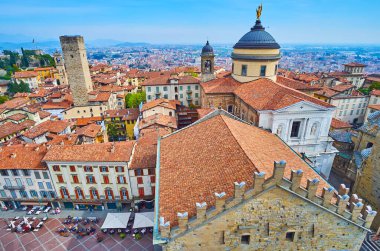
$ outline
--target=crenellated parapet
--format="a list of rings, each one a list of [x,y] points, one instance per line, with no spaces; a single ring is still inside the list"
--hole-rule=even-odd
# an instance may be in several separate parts
[[[308,178],[306,181],[306,187],[302,187],[304,175],[303,170],[291,170],[290,180],[284,176],[285,169],[286,165],[285,161],[274,162],[273,176],[266,178],[265,172],[254,172],[253,177],[253,185],[248,188],[246,181],[237,181],[233,183],[234,188],[233,197],[228,199],[225,191],[214,191],[215,205],[208,208],[207,202],[198,202],[194,205],[196,208],[196,216],[189,218],[188,212],[177,212],[178,227],[170,228],[170,222],[165,222],[164,219],[160,219],[160,225],[161,237],[168,238],[175,236],[203,224],[218,215],[253,198],[267,189],[273,187],[280,187],[333,213],[361,227],[369,228],[373,220],[377,213],[368,205],[364,205],[362,201],[356,194],[348,195],[349,189],[343,183],[337,192],[333,187],[324,187],[321,189],[321,181],[317,178]],[[230,246],[234,246],[238,241],[227,234],[225,238],[226,242],[230,243]]]

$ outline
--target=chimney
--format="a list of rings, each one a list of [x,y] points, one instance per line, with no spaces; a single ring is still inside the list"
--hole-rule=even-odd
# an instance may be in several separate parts
[[[39,150],[39,146],[37,146],[34,150],[34,151],[38,151]]]
[[[349,190],[349,188],[346,188],[345,184],[341,184],[338,191],[338,194],[342,196],[343,195],[344,195],[348,194]]]
[[[363,218],[365,221],[365,227],[370,228],[371,225],[374,219],[377,214],[377,212],[373,210],[372,210],[371,206],[367,206],[363,208],[362,213]]]
[[[347,207],[348,199],[349,201],[349,197],[346,193],[345,195],[338,195],[338,204],[337,213],[341,215],[344,213]]]
[[[241,201],[245,191],[245,187],[246,183],[244,181],[239,183],[238,182],[234,182],[234,198],[240,201]]]
[[[169,238],[170,236],[170,221],[165,222],[164,219],[164,217],[160,217],[159,222],[160,220],[160,226],[159,226],[161,234],[162,237],[165,238]]]
[[[352,215],[352,216],[351,220],[355,222],[357,222],[360,215],[361,215],[360,213],[364,205],[362,202],[358,201],[359,202],[351,202],[350,205],[350,211]]]
[[[16,153],[11,153],[10,157],[12,158],[16,158]]]

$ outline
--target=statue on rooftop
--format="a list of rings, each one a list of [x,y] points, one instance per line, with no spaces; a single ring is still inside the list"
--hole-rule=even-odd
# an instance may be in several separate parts
[[[260,19],[262,11],[262,4],[260,4],[256,10],[257,20],[261,20]]]

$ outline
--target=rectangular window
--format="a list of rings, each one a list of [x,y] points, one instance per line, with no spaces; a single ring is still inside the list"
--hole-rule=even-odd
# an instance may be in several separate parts
[[[168,99],[168,94],[164,94],[164,98],[167,99]]]
[[[155,183],[155,176],[150,176],[150,179],[151,183]]]
[[[14,179],[16,180],[17,187],[18,185],[19,187],[23,185],[21,179],[19,178]]]
[[[148,175],[155,175],[155,169],[153,168],[149,169],[148,170]]]
[[[263,64],[260,68],[260,76],[266,76],[266,66],[264,65]]]
[[[30,190],[30,193],[31,197],[38,197],[38,193],[34,190]]]
[[[86,177],[87,179],[87,183],[92,184],[96,183],[95,182],[95,180],[94,176],[90,175],[92,176],[88,176]]]
[[[53,165],[53,171],[60,171],[60,167],[57,165]]]
[[[278,69],[278,65],[276,63],[275,68],[275,76],[277,73]]]
[[[32,186],[33,184],[32,179],[31,178],[27,178],[26,181],[28,185],[28,186]]]
[[[116,168],[117,172],[124,172],[124,167],[122,166],[117,166]]]
[[[57,175],[58,182],[60,183],[64,183],[64,181],[62,175]]]
[[[350,115],[353,115],[354,110],[351,110],[350,113]]]
[[[156,92],[158,93],[160,88],[158,87],[156,87]]]
[[[291,133],[291,137],[297,137],[299,136],[299,132],[301,123],[300,121],[294,121],[292,125]]]
[[[147,100],[150,100],[151,99],[151,95],[147,95]]]
[[[86,172],[92,172],[92,166],[84,166],[85,173]]]
[[[199,86],[197,85],[195,85],[195,90],[198,90],[199,88]]]
[[[101,172],[108,172],[108,167],[104,166],[101,167]]]
[[[38,182],[38,185],[40,189],[44,189],[44,187],[43,182]]]
[[[75,172],[76,171],[75,166],[70,166],[70,170],[71,172]]]
[[[151,92],[151,87],[147,87],[147,92]]]
[[[126,182],[125,181],[125,177],[121,175],[119,176],[118,177],[118,183],[121,184],[125,184]]]
[[[49,179],[49,176],[47,172],[43,172],[42,174],[43,174],[44,179]]]
[[[180,94],[180,98],[182,99],[183,98],[183,94]]]
[[[242,235],[241,238],[241,244],[246,244],[247,246],[250,242],[250,235]]]
[[[183,89],[183,86],[179,86],[180,91],[184,90]]]
[[[26,169],[22,170],[24,176],[30,176],[30,171],[28,170],[24,170]]]
[[[294,240],[295,232],[287,232],[286,235],[286,240],[289,241],[293,242]]]
[[[8,171],[6,170],[0,170],[1,175],[4,176],[9,176]]]
[[[140,169],[136,169],[135,172],[135,176],[141,176],[142,174],[142,170]]]
[[[52,182],[46,182],[47,189],[53,189],[51,183]]]
[[[197,93],[195,93],[195,98],[198,98],[199,96],[199,94]]]
[[[6,194],[7,193],[3,190],[0,190],[0,197],[7,197]]]
[[[137,177],[137,183],[139,184],[143,184],[143,178],[141,177]]]
[[[14,176],[18,176],[19,174],[18,175],[18,170],[12,169],[11,171],[13,175]]]
[[[75,183],[79,183],[79,180],[77,175],[72,175],[73,181]]]
[[[167,91],[168,90],[166,86],[164,88],[163,86],[163,91]]]
[[[104,182],[105,184],[109,184],[109,179],[107,175],[105,175],[103,176]]]
[[[5,182],[7,186],[12,186],[12,184],[9,178],[5,178]]]
[[[242,65],[241,74],[243,76],[247,76],[247,65]]]
[[[140,187],[142,188],[138,188],[139,196],[140,197],[144,197],[144,188]]]
[[[21,198],[27,198],[28,196],[26,191],[24,190],[20,190],[20,194]]]

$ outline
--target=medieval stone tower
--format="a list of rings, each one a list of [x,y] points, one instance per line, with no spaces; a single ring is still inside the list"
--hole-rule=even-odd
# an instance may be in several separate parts
[[[88,101],[88,92],[92,91],[93,89],[86,53],[85,45],[84,44],[84,40],[82,36],[61,36],[60,39],[62,49],[65,62],[65,67],[67,72],[68,80],[73,96],[74,106],[83,106],[87,105]]]
[[[62,85],[68,85],[67,75],[66,72],[62,56],[56,51],[53,55],[56,66],[57,71],[58,69],[58,74],[59,84]]]
[[[209,41],[207,41],[206,45],[202,48],[201,59],[201,76],[202,82],[206,82],[211,80],[215,78],[214,71],[214,59],[215,55],[214,54],[213,49],[209,43]]]

